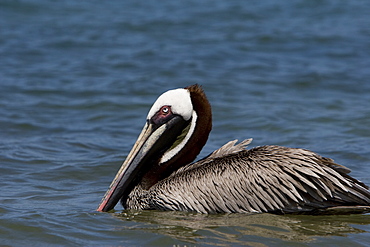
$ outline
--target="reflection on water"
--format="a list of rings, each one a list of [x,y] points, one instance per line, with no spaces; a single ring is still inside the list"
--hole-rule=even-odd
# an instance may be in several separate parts
[[[114,215],[118,218],[124,221],[129,221],[145,223],[141,230],[165,235],[185,242],[197,244],[217,243],[221,246],[232,244],[255,245],[261,246],[262,238],[266,244],[266,239],[275,239],[275,243],[281,241],[290,241],[302,243],[306,243],[314,241],[316,237],[325,236],[346,236],[350,234],[366,232],[358,227],[360,225],[366,225],[370,224],[370,215],[346,215],[326,216],[292,215],[254,214],[253,215],[243,214],[227,214],[209,215],[193,213],[179,212],[143,211],[126,211]],[[138,230],[137,225],[131,230]],[[125,231],[130,229],[123,225]]]

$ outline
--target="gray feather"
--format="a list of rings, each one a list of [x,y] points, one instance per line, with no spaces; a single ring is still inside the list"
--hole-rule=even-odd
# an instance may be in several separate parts
[[[267,146],[257,147],[249,150],[245,150],[246,145],[250,143],[251,138],[238,144],[234,141],[226,144],[207,157],[195,163],[184,166],[168,177],[160,181],[148,190],[141,190],[138,197],[135,193],[136,198],[130,197],[127,205],[143,203],[135,208],[150,209],[194,211],[203,213],[232,212],[256,213],[265,212],[283,212],[287,213],[314,210],[318,208],[325,208],[343,205],[370,205],[370,194],[365,185],[348,175],[349,169],[336,164],[330,159],[324,158],[308,150],[289,148],[277,146]]]

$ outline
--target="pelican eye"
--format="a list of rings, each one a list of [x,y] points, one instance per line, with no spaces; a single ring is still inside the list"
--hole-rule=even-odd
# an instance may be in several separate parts
[[[166,106],[162,106],[158,111],[150,120],[151,122],[155,124],[160,125],[170,120],[174,115],[173,115],[171,110],[171,106],[165,105]]]
[[[161,113],[165,115],[166,115],[170,113],[170,106],[163,106],[161,109]]]

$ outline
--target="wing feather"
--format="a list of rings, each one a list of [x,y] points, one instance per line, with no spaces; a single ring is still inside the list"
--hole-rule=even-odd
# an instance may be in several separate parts
[[[148,192],[152,208],[158,208],[168,210],[178,210],[195,211],[205,213],[228,212],[290,212],[307,211],[341,205],[370,205],[370,194],[365,185],[349,176],[349,168],[335,164],[331,159],[324,158],[312,152],[302,149],[296,149],[277,146],[266,146],[258,147],[248,150],[243,149],[251,140],[247,140],[239,144],[232,142],[226,144],[206,158],[198,162],[186,166],[180,169],[167,178],[154,185]]]

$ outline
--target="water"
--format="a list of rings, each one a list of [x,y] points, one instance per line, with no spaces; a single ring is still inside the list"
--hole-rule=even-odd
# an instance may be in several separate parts
[[[95,211],[105,191],[138,135],[150,106],[163,91],[196,83],[202,84],[213,107],[214,125],[210,138],[200,158],[232,139],[254,138],[252,146],[272,144],[306,148],[332,158],[352,169],[352,175],[370,185],[370,107],[369,61],[370,49],[370,4],[366,1],[293,1],[287,2],[265,1],[108,1],[48,1],[2,0],[0,4],[0,156],[1,187],[0,204],[0,245],[7,246],[236,246],[244,245],[255,246],[366,246],[370,241],[370,215],[328,216],[279,216],[266,214],[258,215],[206,215],[177,212],[139,212],[125,211],[118,205],[115,213],[99,213]]]

